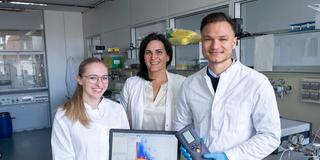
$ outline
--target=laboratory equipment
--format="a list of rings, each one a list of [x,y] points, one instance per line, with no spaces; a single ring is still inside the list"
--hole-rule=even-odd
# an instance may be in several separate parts
[[[12,128],[14,132],[44,128],[50,127],[50,122],[49,118],[50,114],[49,108],[48,91],[46,55],[44,41],[44,34],[43,11],[29,11],[14,14],[12,21],[17,22],[15,26],[4,24],[0,30],[0,112],[9,112],[12,118]]]
[[[176,135],[179,141],[182,145],[188,152],[191,156],[193,160],[202,160],[205,159],[201,156],[206,153],[210,153],[209,152],[207,148],[203,142],[197,134],[193,128],[192,124],[188,125],[176,133]]]
[[[281,142],[282,146],[284,145],[289,146],[285,144],[289,142],[290,140],[291,144],[297,145],[298,144],[302,145],[306,145],[310,143],[311,141],[312,130],[312,126],[310,122],[306,122],[289,119],[281,117],[280,119],[281,121]],[[279,147],[275,152],[275,153],[283,151],[289,147]]]
[[[105,50],[105,46],[95,46],[95,51],[98,53],[103,53]]]
[[[301,31],[310,30],[314,30],[315,28],[315,21],[307,21],[309,22],[304,22],[300,23],[290,24],[291,28],[290,32],[291,31],[292,32]]]
[[[0,51],[43,51],[44,49],[43,32],[44,31],[40,29],[22,30],[6,30],[0,29]]]
[[[320,144],[316,143],[313,142],[306,145],[303,145],[302,142],[304,141],[304,137],[303,134],[295,134],[297,135],[292,135],[286,140],[282,142],[280,148],[282,148],[284,150],[281,155],[280,160],[281,160],[281,158],[286,151],[293,151],[298,153],[302,153],[304,156],[308,158],[308,160],[319,160],[320,158]]]
[[[314,78],[303,78],[301,81],[301,90],[300,92],[301,96],[301,100],[302,102],[315,103],[320,103],[320,79]]]
[[[0,112],[8,112],[12,117],[12,128],[14,132],[45,128],[50,127],[49,112],[49,107],[46,64],[43,42],[41,31],[32,31],[25,33],[26,35],[40,34],[34,37],[32,35],[27,42],[22,39],[16,39],[16,41],[11,40],[17,44],[15,45],[9,41],[5,42],[5,47],[0,52]],[[14,32],[7,32],[11,35],[7,37],[14,37]],[[16,31],[15,33],[20,33],[20,31]]]
[[[121,51],[121,49],[119,48],[108,48],[108,50],[96,50],[98,51],[94,53],[93,56],[98,58],[102,60],[107,65],[108,69],[112,70],[113,69],[120,69],[124,67],[124,63],[127,58],[128,54],[127,51]],[[99,49],[104,47],[99,46],[95,46],[99,48]]]
[[[30,130],[37,129],[46,128],[50,127],[49,113],[49,100],[47,91],[38,91],[28,92],[23,93],[21,90],[21,93],[8,93],[0,95],[0,112],[10,112],[12,119],[12,125],[13,131],[18,132],[26,130]]]
[[[292,86],[285,83],[287,82],[283,79],[281,78],[276,81],[272,79],[269,79],[269,80],[273,87],[276,95],[281,99],[285,96],[283,95],[288,95],[292,89]]]
[[[0,92],[5,92],[25,90],[43,89],[47,88],[46,79],[46,74],[44,54],[43,52],[1,52],[0,57]]]
[[[108,73],[110,77],[109,82],[108,89],[104,95],[105,97],[115,101],[118,102],[120,101],[120,93],[125,83],[126,79],[135,75],[136,75],[137,71],[137,69],[113,69],[108,71],[110,72]]]

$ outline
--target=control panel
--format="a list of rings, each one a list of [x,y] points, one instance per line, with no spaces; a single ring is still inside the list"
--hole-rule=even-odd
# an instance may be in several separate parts
[[[48,96],[47,92],[42,92],[38,93],[33,93],[17,94],[13,94],[1,95],[0,98],[0,106],[7,105],[24,104],[35,103],[44,102],[48,102]]]
[[[176,133],[176,136],[179,141],[181,144],[187,151],[191,156],[193,160],[204,160],[203,155],[204,154],[209,152],[207,148],[196,132],[191,124],[188,125]]]
[[[300,90],[301,96],[301,101],[305,102],[314,103],[320,103],[320,79],[306,78],[305,78],[301,80],[301,92]]]

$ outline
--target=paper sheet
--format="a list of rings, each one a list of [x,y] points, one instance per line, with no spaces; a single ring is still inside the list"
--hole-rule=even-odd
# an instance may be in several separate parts
[[[255,41],[254,58],[254,69],[260,71],[272,71],[273,62],[274,48],[274,36],[273,34],[269,34],[271,35],[259,36],[255,37]]]

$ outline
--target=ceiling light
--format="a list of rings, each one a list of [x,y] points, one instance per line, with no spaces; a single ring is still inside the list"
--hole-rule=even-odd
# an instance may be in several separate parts
[[[14,4],[27,5],[41,6],[47,6],[47,4],[40,3],[36,3],[22,2],[16,1],[12,1],[8,3]]]

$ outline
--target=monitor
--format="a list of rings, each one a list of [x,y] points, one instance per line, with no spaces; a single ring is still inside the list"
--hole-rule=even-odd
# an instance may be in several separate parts
[[[179,150],[178,152],[179,146],[178,141],[175,135],[176,132],[172,131],[161,131],[139,130],[117,129],[110,129],[109,154],[109,160],[179,160]]]

